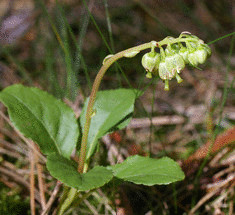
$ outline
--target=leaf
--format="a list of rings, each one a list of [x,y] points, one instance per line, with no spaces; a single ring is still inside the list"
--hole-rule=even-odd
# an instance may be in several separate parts
[[[92,169],[88,172],[83,174],[79,174],[77,171],[77,166],[75,162],[67,159],[62,156],[58,154],[52,154],[47,157],[47,167],[52,176],[54,177],[68,186],[71,187],[75,188],[81,191],[85,191],[93,189],[98,188],[109,182],[112,179],[113,175],[111,170],[106,169],[106,168],[101,166],[97,166]]]
[[[185,176],[178,163],[167,157],[159,159],[154,159],[146,157],[142,157],[137,155],[129,157],[123,163],[108,167],[108,169],[112,169],[115,176],[126,181],[132,182],[136,184],[141,184],[150,186],[153,185],[167,184],[181,180],[183,180]]]
[[[22,134],[31,139],[38,144],[42,152],[47,155],[51,153],[56,152],[66,157],[69,157],[76,145],[79,132],[78,127],[74,113],[66,104],[45,92],[39,89],[31,87],[27,87],[20,85],[13,85],[3,90],[0,94],[0,100],[8,109],[10,119],[14,125]]]
[[[115,90],[111,90],[103,91],[98,92],[94,106],[95,115],[92,117],[91,122],[88,138],[87,153],[87,160],[92,155],[97,145],[99,137],[100,138],[112,130],[124,128],[129,123],[134,109],[134,105],[137,93],[139,94],[141,91],[130,89],[119,89]],[[85,122],[85,116],[88,103],[88,98],[84,105],[80,120],[83,129]]]

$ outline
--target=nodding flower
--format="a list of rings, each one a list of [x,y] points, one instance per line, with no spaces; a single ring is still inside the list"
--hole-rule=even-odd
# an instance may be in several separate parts
[[[147,73],[146,78],[152,78],[152,74],[155,75],[159,74],[159,76],[165,83],[165,90],[169,90],[169,80],[176,78],[177,82],[180,83],[183,81],[179,75],[180,72],[184,69],[186,64],[189,64],[195,67],[199,64],[203,64],[211,55],[211,51],[210,47],[206,44],[202,40],[195,36],[190,34],[182,34],[178,37],[180,38],[166,37],[163,42],[167,41],[167,46],[164,50],[160,45],[160,53],[157,53],[153,47],[150,52],[145,54],[142,59],[142,64],[145,69]]]

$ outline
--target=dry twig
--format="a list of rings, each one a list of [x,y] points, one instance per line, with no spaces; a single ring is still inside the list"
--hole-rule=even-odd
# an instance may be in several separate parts
[[[40,214],[42,215],[46,215],[47,213],[50,209],[52,205],[55,200],[58,193],[62,184],[61,182],[57,181],[57,183],[51,195],[49,200],[45,206],[45,207],[42,213]]]
[[[189,215],[193,215],[203,204],[218,192],[221,188],[225,186],[230,182],[234,181],[235,177],[235,174],[232,175],[222,182],[218,184],[217,188],[215,189],[211,192],[206,195],[198,202],[194,208],[193,207],[189,213]],[[231,185],[234,186],[234,185],[235,184]]]
[[[35,215],[36,214],[35,211],[35,180],[34,176],[35,160],[35,150],[34,150],[30,152],[30,201],[31,215]]]

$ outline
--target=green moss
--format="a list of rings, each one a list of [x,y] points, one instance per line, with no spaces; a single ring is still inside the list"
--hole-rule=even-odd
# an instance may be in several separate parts
[[[29,201],[27,200],[22,199],[18,193],[16,194],[11,195],[9,194],[11,190],[3,185],[4,184],[0,183],[0,214],[16,215],[20,215],[24,214],[25,215],[30,214],[30,210]]]

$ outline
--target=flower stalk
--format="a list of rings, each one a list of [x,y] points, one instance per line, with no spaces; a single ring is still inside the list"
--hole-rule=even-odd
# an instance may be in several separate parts
[[[99,71],[97,75],[93,84],[87,108],[86,115],[85,124],[84,126],[80,152],[78,164],[78,172],[83,174],[84,170],[84,166],[86,159],[86,149],[90,124],[93,112],[93,108],[97,92],[99,88],[102,79],[105,73],[112,64],[119,59],[123,57],[126,57],[133,56],[132,53],[137,53],[143,50],[150,48],[154,45],[157,47],[157,42],[153,41],[153,42],[148,43],[137,46],[120,52],[112,56],[111,56],[105,60],[103,65]]]
[[[208,45],[204,44],[204,42],[197,37],[192,35],[188,32],[182,32],[178,38],[168,37],[159,42],[153,41],[122,51],[114,55],[109,55],[104,59],[103,64],[97,75],[93,84],[87,108],[84,128],[82,137],[81,148],[78,163],[78,173],[84,173],[88,170],[84,166],[86,159],[86,155],[87,143],[91,119],[94,113],[93,108],[95,101],[97,92],[101,83],[102,78],[111,65],[116,61],[121,58],[125,57],[130,58],[136,56],[139,52],[147,49],[151,49],[151,51],[143,56],[142,60],[142,64],[146,71],[147,72],[146,77],[148,78],[152,78],[152,74],[155,75],[159,74],[160,78],[164,80],[165,84],[165,90],[169,90],[169,82],[172,78],[176,78],[178,83],[183,82],[179,74],[181,70],[185,67],[185,64],[190,63],[193,65],[197,65],[199,63],[204,63],[211,53],[211,51]],[[155,48],[160,48],[160,53],[155,52]],[[165,51],[163,48],[164,45],[168,45]],[[186,44],[186,47],[181,44]]]

